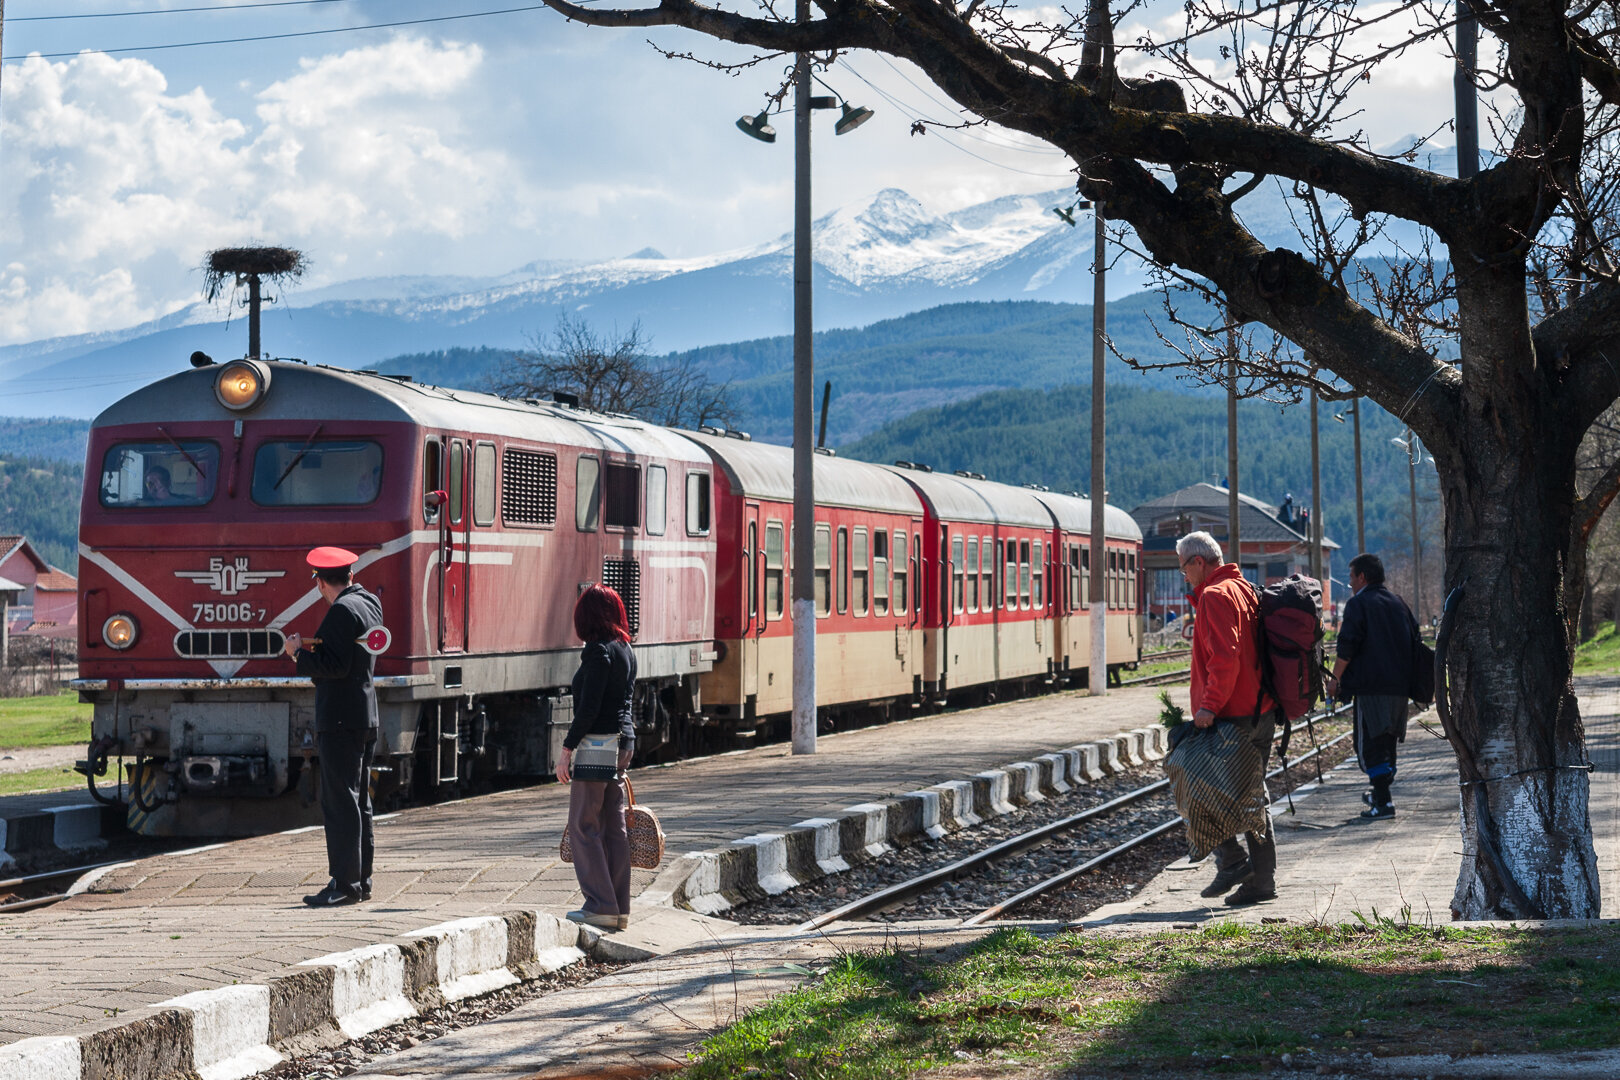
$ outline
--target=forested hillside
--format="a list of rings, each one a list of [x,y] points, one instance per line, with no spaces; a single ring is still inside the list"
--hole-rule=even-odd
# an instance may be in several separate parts
[[[63,418],[40,419],[0,417],[0,456],[26,456],[82,464],[85,458],[90,422],[86,420]]]
[[[82,462],[65,462],[12,454],[0,445],[0,534],[24,535],[47,562],[71,573],[76,573],[78,517],[83,477]]]
[[[839,449],[844,456],[884,463],[902,459],[928,464],[938,471],[970,470],[1002,482],[1044,484],[1055,490],[1087,492],[1090,485],[1090,387],[1065,386],[1053,391],[1015,390],[991,392],[961,403],[915,412]],[[1109,502],[1128,511],[1154,497],[1200,481],[1222,484],[1227,470],[1225,398],[1122,384],[1108,387],[1107,416]],[[1283,408],[1246,400],[1238,405],[1240,490],[1275,505],[1290,491],[1299,505],[1310,506],[1310,449],[1308,405]],[[1364,498],[1369,548],[1397,564],[1410,564],[1408,456],[1390,441],[1402,433],[1401,424],[1377,407],[1363,402]],[[1334,423],[1334,408],[1323,406],[1319,416],[1325,532],[1350,555],[1355,545],[1354,460],[1352,419]],[[1437,485],[1431,463],[1418,467],[1419,517],[1429,547],[1438,549]],[[1334,567],[1343,579],[1343,558]]]

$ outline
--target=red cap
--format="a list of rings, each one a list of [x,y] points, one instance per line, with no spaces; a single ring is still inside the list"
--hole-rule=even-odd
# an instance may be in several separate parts
[[[312,567],[318,570],[340,569],[351,565],[358,561],[359,556],[345,549],[331,546],[323,546],[311,550],[306,557],[306,562]]]

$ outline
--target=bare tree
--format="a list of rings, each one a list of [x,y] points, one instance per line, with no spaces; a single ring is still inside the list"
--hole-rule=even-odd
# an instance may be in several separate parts
[[[660,365],[650,354],[638,321],[627,332],[601,335],[580,318],[563,314],[552,332],[534,339],[532,352],[515,354],[495,377],[493,389],[504,396],[530,398],[560,391],[575,396],[581,405],[598,412],[625,414],[665,426],[693,428],[704,426],[728,427],[737,421],[737,411],[729,396],[729,384],[713,384],[690,356],[675,357]]]
[[[1427,43],[1450,41],[1454,4],[1440,0],[1186,0],[1176,33],[1144,27],[1120,42],[1121,18],[1137,5],[1091,0],[1088,12],[1014,7],[1000,0],[816,0],[811,18],[798,22],[768,0],[745,12],[674,0],[631,9],[546,0],[577,23],[614,27],[676,26],[757,49],[761,57],[805,51],[825,70],[846,50],[868,49],[912,62],[968,113],[1042,139],[1071,156],[1081,195],[1099,202],[1158,266],[1210,290],[1232,317],[1290,344],[1273,354],[1326,395],[1363,394],[1410,425],[1435,457],[1444,501],[1447,608],[1443,722],[1459,762],[1464,855],[1452,908],[1459,917],[1594,917],[1599,911],[1598,875],[1587,810],[1590,765],[1571,680],[1576,570],[1598,510],[1620,489],[1620,470],[1604,470],[1578,491],[1576,453],[1586,431],[1620,394],[1620,290],[1609,227],[1616,170],[1602,167],[1610,114],[1620,107],[1620,39],[1613,0],[1568,5],[1540,0],[1469,0],[1488,41],[1469,77],[1489,95],[1494,152],[1477,175],[1459,179],[1424,168],[1413,147],[1377,154],[1357,122],[1357,94],[1385,62]],[[1429,283],[1379,278],[1402,304],[1381,302],[1318,241],[1337,219],[1407,221],[1431,242],[1437,266]],[[1245,198],[1269,181],[1322,206],[1321,224],[1305,208],[1297,217],[1308,254],[1262,243],[1245,223]],[[1562,287],[1553,308],[1531,283],[1536,260],[1551,261]],[[1441,350],[1433,338],[1454,324],[1458,339]]]

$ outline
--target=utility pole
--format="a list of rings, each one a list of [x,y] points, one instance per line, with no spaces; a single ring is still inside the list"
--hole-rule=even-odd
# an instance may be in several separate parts
[[[1310,563],[1312,574],[1319,582],[1325,580],[1324,571],[1320,456],[1319,443],[1318,395],[1314,386],[1311,391],[1310,407],[1311,460],[1312,503],[1310,537]]]
[[[1455,47],[1457,67],[1454,73],[1454,93],[1456,121],[1458,169],[1458,178],[1467,179],[1477,174],[1479,166],[1477,94],[1474,77],[1477,66],[1477,20],[1467,0],[1457,0],[1457,13]]]
[[[1241,574],[1240,488],[1238,454],[1237,395],[1237,355],[1238,335],[1234,324],[1228,328],[1229,353],[1227,387],[1228,461],[1228,506],[1229,514],[1228,537],[1228,554],[1231,560],[1238,565]]]
[[[1422,452],[1410,426],[1406,431],[1407,441],[1407,454],[1409,461],[1409,481],[1410,513],[1414,585],[1414,595],[1412,605],[1414,615],[1421,627],[1423,623],[1423,602],[1421,559],[1421,546],[1417,512],[1417,503],[1415,489],[1415,475],[1417,461]]]
[[[812,263],[810,138],[811,104],[810,59],[808,53],[798,52],[795,64],[795,163],[793,452],[794,474],[794,543],[792,563],[793,671],[792,753],[815,754],[817,737],[816,692],[816,619],[814,585],[815,506],[814,487]],[[797,0],[796,19],[802,27],[810,22],[810,0]]]
[[[1360,398],[1355,398],[1352,403],[1352,412],[1354,420],[1354,447],[1355,461],[1354,465],[1357,533],[1357,554],[1365,553],[1367,549],[1366,544],[1363,493],[1363,476],[1361,432]]]
[[[1095,204],[1093,327],[1092,343],[1091,459],[1090,618],[1089,624],[1091,643],[1088,683],[1089,695],[1098,696],[1107,694],[1107,646],[1106,633],[1107,595],[1105,514],[1107,493],[1105,475],[1105,378],[1104,341],[1106,332],[1105,243],[1104,205],[1099,199]]]

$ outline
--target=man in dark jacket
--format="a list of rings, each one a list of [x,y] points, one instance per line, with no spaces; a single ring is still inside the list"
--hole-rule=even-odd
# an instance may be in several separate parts
[[[1337,643],[1337,661],[1326,688],[1330,697],[1353,696],[1355,743],[1359,763],[1371,782],[1371,791],[1362,797],[1369,807],[1360,815],[1368,820],[1394,817],[1390,788],[1396,772],[1396,744],[1404,739],[1417,624],[1404,601],[1384,587],[1384,566],[1376,555],[1362,553],[1350,561],[1349,581],[1354,593],[1345,606]]]
[[[285,652],[296,661],[298,675],[311,677],[315,685],[316,742],[320,774],[320,795],[331,880],[324,889],[303,899],[314,908],[340,906],[370,899],[373,855],[373,815],[368,781],[379,719],[372,679],[375,658],[360,643],[368,631],[383,625],[379,599],[351,580],[351,567],[359,556],[338,547],[315,548],[307,557],[320,595],[330,606],[314,637],[308,643],[296,632],[286,637]]]

